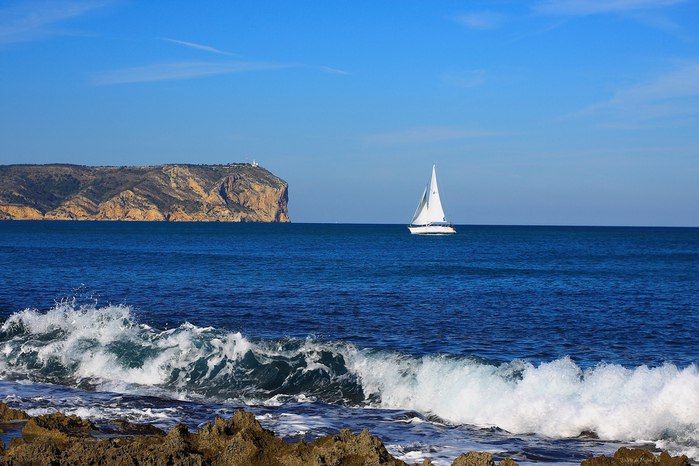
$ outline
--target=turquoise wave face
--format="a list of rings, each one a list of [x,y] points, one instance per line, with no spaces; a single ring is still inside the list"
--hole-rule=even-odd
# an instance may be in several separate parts
[[[188,323],[163,331],[136,322],[128,306],[78,307],[67,301],[45,313],[29,310],[11,315],[0,329],[0,344],[4,349],[0,359],[0,367],[5,377],[20,378],[73,386],[136,390],[140,387],[157,389],[174,397],[191,397],[219,401],[232,400],[265,401],[275,398],[309,397],[332,403],[358,404],[365,399],[355,374],[349,374],[345,358],[354,350],[351,345],[314,342],[310,340],[250,341],[239,333],[233,333],[211,327],[198,327]]]

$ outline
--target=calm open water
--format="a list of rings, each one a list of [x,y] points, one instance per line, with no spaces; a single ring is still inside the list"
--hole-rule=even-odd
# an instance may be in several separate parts
[[[169,426],[183,420],[192,426],[246,404],[266,426],[291,439],[324,435],[345,426],[366,427],[384,439],[392,453],[412,462],[427,457],[447,465],[461,450],[486,450],[524,462],[576,463],[589,454],[609,453],[622,444],[640,443],[699,456],[699,228],[641,228],[460,226],[455,237],[415,237],[397,225],[195,224],[91,222],[0,222],[0,396],[34,414],[56,409],[108,421],[119,416]],[[577,437],[584,431],[594,431],[599,439]]]

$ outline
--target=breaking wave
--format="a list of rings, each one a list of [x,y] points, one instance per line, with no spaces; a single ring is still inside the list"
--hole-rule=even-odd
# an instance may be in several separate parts
[[[568,357],[537,365],[518,360],[496,366],[475,358],[438,354],[418,358],[386,350],[360,348],[345,342],[330,342],[311,339],[251,340],[238,333],[186,323],[164,332],[139,323],[128,306],[84,307],[66,301],[45,312],[26,310],[11,315],[0,327],[0,377],[141,394],[155,394],[174,398],[255,403],[278,403],[307,400],[334,404],[415,410],[437,416],[451,423],[499,427],[514,434],[531,433],[557,438],[576,436],[585,431],[594,431],[601,439],[626,441],[643,440],[696,457],[699,452],[699,372],[695,364],[682,369],[671,364],[655,367],[627,368],[610,363],[583,370]]]

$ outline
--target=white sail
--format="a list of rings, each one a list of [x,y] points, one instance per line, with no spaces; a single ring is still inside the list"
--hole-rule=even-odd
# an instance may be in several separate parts
[[[424,225],[434,223],[446,223],[446,218],[441,203],[436,177],[436,169],[434,165],[430,181],[425,190],[411,222],[412,225]]]
[[[428,214],[426,223],[435,223],[446,222],[445,214],[443,210],[439,193],[436,176],[436,167],[434,164],[429,188],[429,192],[427,204],[427,210]]]
[[[411,224],[423,224],[427,223],[428,212],[427,205],[427,198],[429,186],[426,186],[414,215],[412,219]]]
[[[412,234],[423,235],[431,234],[436,235],[452,234],[456,232],[453,226],[447,222],[440,198],[436,176],[436,166],[433,165],[432,173],[430,181],[423,192],[422,196],[411,222],[408,228]]]

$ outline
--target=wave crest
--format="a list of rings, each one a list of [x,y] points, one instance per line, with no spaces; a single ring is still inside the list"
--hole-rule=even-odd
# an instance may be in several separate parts
[[[318,397],[329,402],[359,402],[363,397],[355,379],[348,375],[341,354],[330,347],[324,348],[308,340],[287,340],[271,342],[253,342],[238,333],[184,323],[173,329],[162,331],[137,323],[129,306],[115,305],[98,308],[91,306],[76,306],[70,302],[59,304],[45,313],[34,310],[26,310],[12,314],[0,328],[0,373],[7,377],[78,386],[92,386],[107,390],[140,392],[139,388],[149,389],[175,397],[213,398],[217,400],[263,401],[275,397],[295,396]]]

